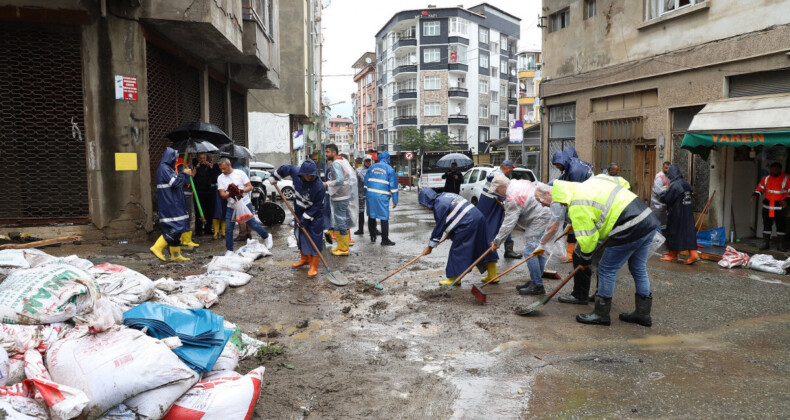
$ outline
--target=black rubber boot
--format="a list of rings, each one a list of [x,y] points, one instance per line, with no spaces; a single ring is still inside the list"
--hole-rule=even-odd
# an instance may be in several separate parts
[[[782,235],[780,236],[781,240],[778,249],[781,252],[787,252],[790,244],[788,240],[787,235]]]
[[[376,219],[372,218],[368,218],[368,226],[370,234],[371,239],[371,243],[375,243],[377,238]]]
[[[520,289],[519,292],[520,295],[545,295],[546,293],[545,289],[543,285],[537,285],[533,283],[530,283],[529,286]]]
[[[587,305],[589,302],[588,298],[582,299],[578,298],[573,295],[568,295],[564,296],[559,296],[558,301],[562,303],[573,304]]]
[[[514,252],[513,248],[514,246],[514,242],[512,241],[506,241],[505,244],[505,249],[504,258],[513,259],[521,259],[524,255]]]
[[[643,326],[650,327],[652,324],[652,320],[650,315],[652,304],[652,296],[641,296],[635,293],[635,311],[631,313],[620,313],[619,318],[621,321],[638,324]]]
[[[389,240],[389,224],[388,220],[382,220],[381,223],[381,228],[382,238],[381,245],[384,246],[393,246],[396,244],[395,243]]]
[[[329,232],[325,232],[324,234],[325,236],[325,240],[327,244],[333,244],[332,237],[332,236]]]
[[[358,218],[358,230],[354,232],[354,234],[359,235],[364,235],[364,224],[365,214],[364,212],[360,212]]]
[[[770,249],[770,235],[766,235],[768,236],[764,236],[764,244],[758,249],[761,250],[766,250]]]
[[[604,325],[609,326],[611,323],[609,314],[611,309],[612,302],[612,298],[603,298],[599,296],[596,296],[595,305],[593,312],[586,314],[580,314],[576,316],[576,321],[585,324]]]

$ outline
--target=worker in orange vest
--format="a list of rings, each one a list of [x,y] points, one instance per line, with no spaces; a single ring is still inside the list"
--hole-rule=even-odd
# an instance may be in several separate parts
[[[762,178],[751,197],[751,201],[754,202],[759,198],[764,195],[762,202],[763,206],[762,214],[763,220],[763,233],[764,243],[760,250],[766,250],[770,248],[770,241],[772,230],[772,224],[776,222],[777,235],[780,239],[779,251],[786,252],[790,244],[786,234],[786,210],[789,203],[790,205],[790,175],[784,174],[780,163],[774,161],[769,168],[769,175]]]

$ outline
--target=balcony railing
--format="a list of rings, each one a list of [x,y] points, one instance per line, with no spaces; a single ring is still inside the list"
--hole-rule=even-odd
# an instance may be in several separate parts
[[[468,124],[468,116],[463,114],[453,114],[448,117],[448,124]]]
[[[518,104],[518,100],[516,98],[512,97],[508,98],[508,105],[516,105]]]
[[[396,126],[407,125],[417,125],[417,117],[415,116],[399,116],[401,117],[396,117],[394,120],[394,125]]]
[[[448,70],[453,71],[460,71],[467,72],[469,67],[465,64],[457,63],[449,63],[448,68]]]
[[[521,65],[518,67],[518,71],[534,71],[539,69],[539,65],[538,65],[534,63],[532,63],[525,65]]]
[[[416,89],[403,89],[398,91],[398,93],[394,94],[393,97],[393,101],[395,101],[407,99],[416,99],[417,97],[417,93]]]
[[[462,87],[450,87],[448,90],[448,96],[451,97],[460,97],[467,98],[469,94],[467,89]]]
[[[378,130],[382,130],[384,128],[384,124],[380,123],[378,125],[377,123],[376,129]]]
[[[416,73],[417,71],[417,65],[401,65],[392,70],[392,75],[394,76],[398,74],[405,73]]]
[[[393,46],[393,51],[398,49],[399,48],[409,46],[416,46],[416,38],[410,37],[412,38],[402,38],[396,42]]]

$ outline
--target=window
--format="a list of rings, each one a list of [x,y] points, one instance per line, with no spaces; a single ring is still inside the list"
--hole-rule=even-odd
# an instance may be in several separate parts
[[[645,20],[653,19],[682,8],[692,6],[692,5],[704,3],[707,0],[645,0]]]
[[[427,90],[436,90],[440,89],[440,77],[438,76],[426,76],[424,80],[424,89]]]
[[[437,128],[427,128],[423,130],[424,137],[426,138],[430,138],[437,135],[441,134],[441,130]]]
[[[449,55],[451,63],[466,63],[467,59],[467,47],[463,45],[451,45],[449,48],[450,53]]]
[[[464,176],[463,182],[464,184],[468,184],[470,181],[471,176],[474,172],[476,176],[477,169],[472,171],[467,171],[465,175]],[[473,178],[471,179],[475,179],[477,178]]]
[[[440,48],[427,48],[423,50],[423,63],[429,63],[440,62]]]
[[[500,87],[499,93],[502,98],[506,98],[507,96],[507,90],[506,85],[502,84]]]
[[[424,114],[426,117],[431,116],[440,116],[441,114],[441,110],[440,103],[438,102],[429,102],[424,104]]]
[[[481,105],[479,114],[480,113],[479,117],[482,118],[487,118],[489,117],[489,113],[488,106],[486,105]]]
[[[497,102],[498,100],[498,92],[492,90],[491,93],[491,101],[493,102]]]
[[[507,109],[500,109],[500,114],[499,116],[501,121],[506,121],[508,120]]]
[[[506,73],[507,72],[508,64],[507,59],[501,59],[500,62],[500,66],[502,73]]]
[[[489,140],[489,130],[486,128],[480,128],[478,132],[479,137],[478,140],[479,143],[483,143]]]
[[[423,36],[436,36],[440,35],[440,21],[427,21],[423,23]]]
[[[549,16],[549,32],[554,32],[569,26],[570,20],[569,12],[569,8],[566,8],[550,15]]]
[[[490,118],[491,125],[498,125],[498,116],[496,115],[491,115]]]
[[[468,36],[468,22],[464,19],[455,17],[449,19],[449,33],[455,35]]]
[[[370,85],[373,81],[373,77],[372,73],[368,73],[366,76],[366,85]]]
[[[484,27],[479,27],[479,42],[482,43],[487,44],[489,41],[489,29]]]
[[[479,82],[479,93],[481,94],[485,94],[489,93],[489,84],[488,80],[484,80],[482,78]]]
[[[500,37],[500,45],[502,50],[509,50],[508,41],[508,39],[506,35],[501,34]]]
[[[596,0],[585,0],[584,3],[584,19],[593,18],[596,14]]]
[[[489,68],[489,57],[486,55],[482,55],[482,53],[479,57],[479,63],[480,67],[485,68]]]

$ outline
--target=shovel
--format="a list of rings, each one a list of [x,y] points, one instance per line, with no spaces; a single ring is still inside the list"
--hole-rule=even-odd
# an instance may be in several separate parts
[[[462,280],[462,278],[472,270],[478,264],[491,252],[495,249],[493,245],[488,248],[486,252],[485,252],[474,262],[459,276],[454,280],[452,284],[448,285],[451,287]]]
[[[299,222],[299,220],[290,204],[283,194],[278,186],[274,184],[275,188],[291,213],[297,225],[304,234],[316,252],[323,263],[328,273],[330,282],[337,286],[346,286],[350,281],[339,271],[332,271],[329,266],[324,257],[307,231]]]
[[[379,290],[383,290],[381,283],[398,273],[415,262],[423,256],[422,253],[395,271],[391,273],[383,279],[375,283],[374,282],[374,287]],[[440,244],[447,240],[449,236],[445,236],[439,243]]]
[[[471,292],[478,301],[483,304],[487,303],[487,295],[481,290],[486,286],[502,277],[510,272],[519,266],[523,264],[532,258],[538,255],[530,255],[530,256],[520,261],[511,267],[485,283],[478,288],[475,284],[472,288]]]

